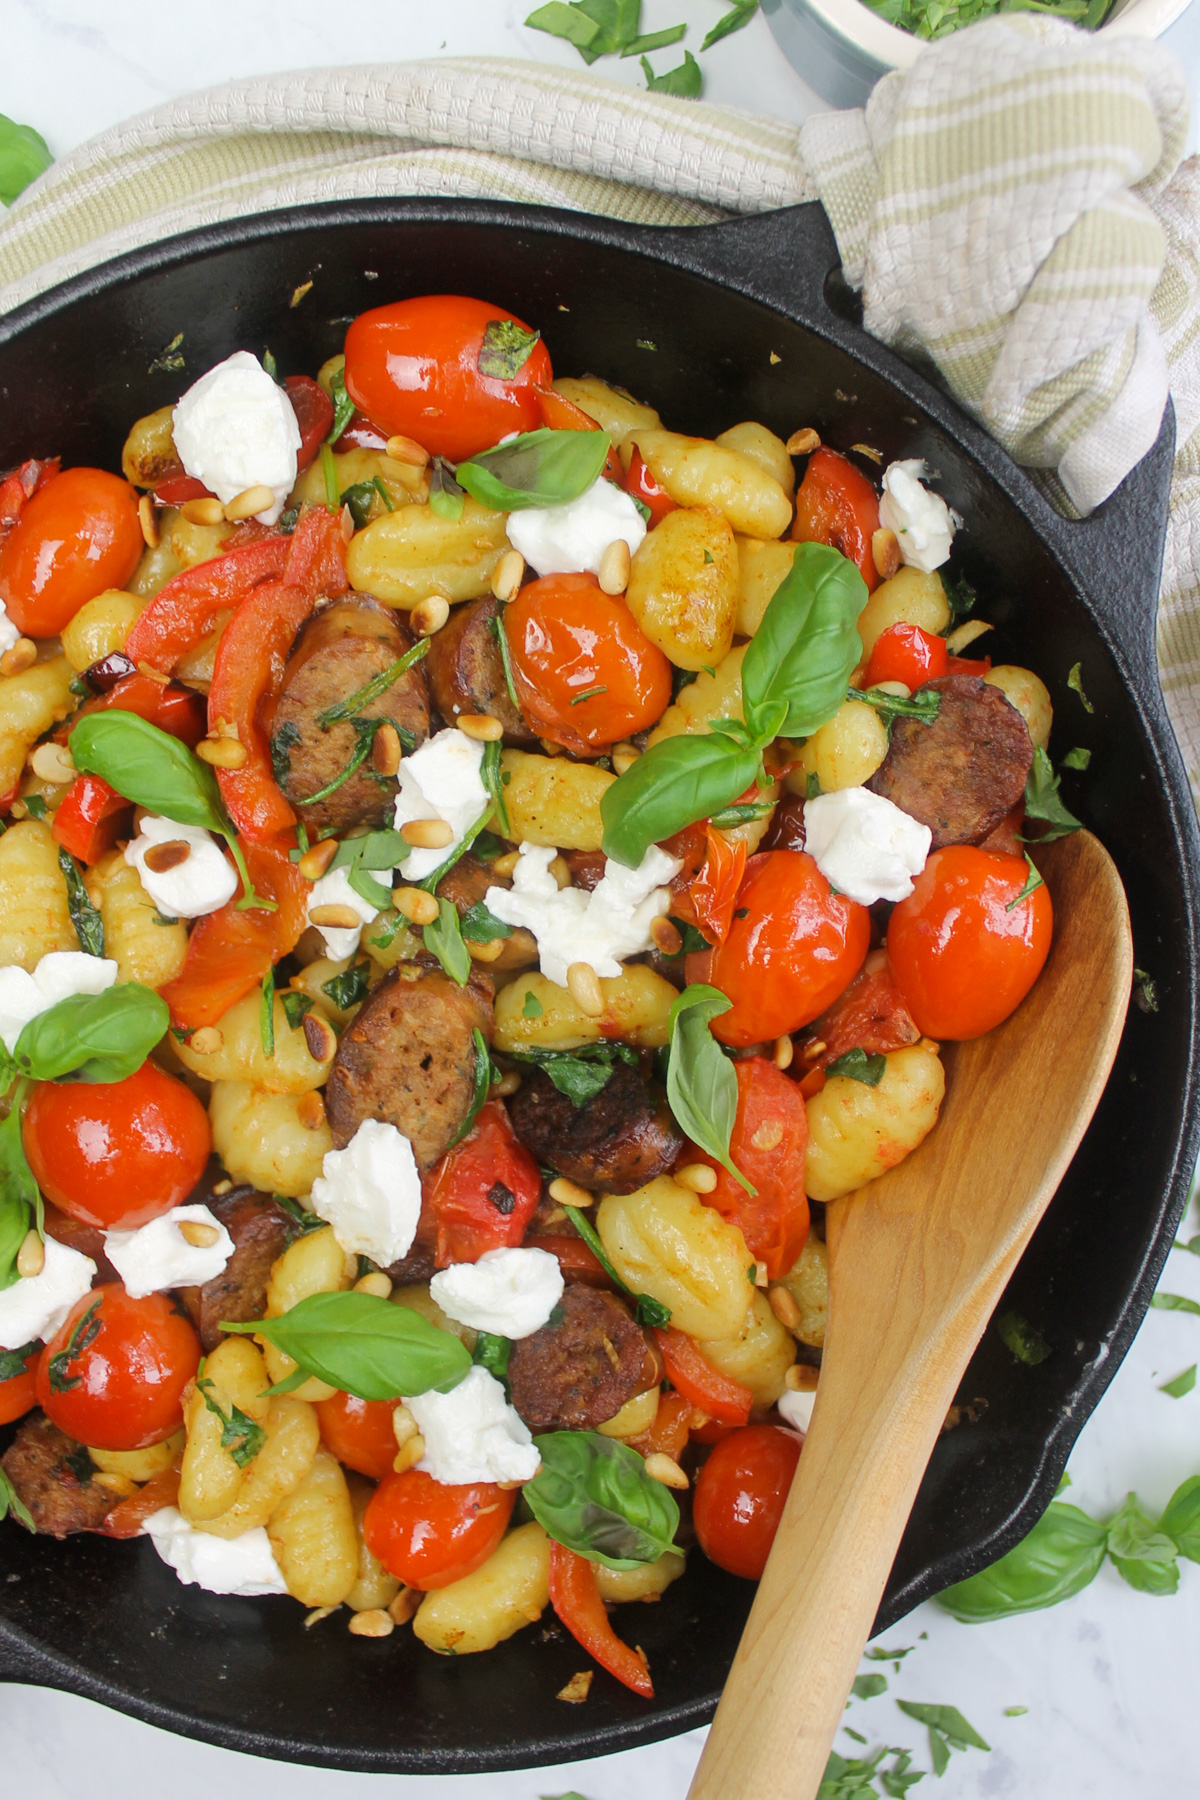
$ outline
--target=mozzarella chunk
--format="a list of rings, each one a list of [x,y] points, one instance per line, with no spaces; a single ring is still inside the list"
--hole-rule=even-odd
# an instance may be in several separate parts
[[[561,1297],[564,1283],[557,1257],[536,1248],[513,1248],[487,1250],[475,1262],[455,1264],[434,1275],[430,1283],[432,1297],[451,1319],[475,1329],[516,1340],[527,1337],[545,1325]]]
[[[147,1517],[143,1530],[151,1539],[160,1558],[173,1569],[182,1583],[197,1586],[216,1594],[252,1597],[288,1593],[287,1586],[274,1556],[266,1528],[259,1526],[231,1539],[220,1538],[191,1525],[175,1507],[165,1507]]]
[[[506,1399],[503,1386],[487,1370],[476,1364],[456,1387],[444,1395],[433,1390],[417,1397],[406,1397],[425,1443],[425,1454],[416,1466],[437,1481],[448,1486],[485,1481],[526,1481],[533,1477],[541,1463],[527,1426]]]
[[[883,475],[883,494],[880,505],[880,525],[893,531],[897,537],[902,561],[930,574],[948,560],[955,529],[962,522],[940,495],[931,492],[923,483],[928,472],[926,463],[919,458],[891,463]]]
[[[490,799],[480,774],[485,746],[454,727],[439,732],[410,756],[403,759],[398,770],[399,789],[393,810],[396,829],[416,820],[439,819],[449,825],[454,834],[453,843],[441,849],[411,848],[403,863],[404,882],[420,882],[453,855],[468,830],[476,823]]]
[[[49,952],[42,957],[32,975],[14,964],[0,969],[0,1038],[11,1053],[24,1025],[60,1001],[78,994],[95,995],[114,985],[119,970],[115,960],[92,956],[80,951]]]
[[[93,1260],[47,1236],[44,1243],[45,1259],[41,1274],[20,1278],[0,1293],[0,1349],[18,1349],[31,1342],[49,1339],[60,1327],[77,1301],[89,1292],[97,1267]]]
[[[347,1253],[364,1255],[384,1268],[406,1256],[415,1236],[421,1205],[421,1183],[410,1142],[394,1125],[374,1119],[363,1120],[344,1149],[326,1152],[321,1175],[312,1184],[311,1209],[332,1226],[339,1245]]]
[[[777,1410],[788,1425],[804,1434],[808,1432],[816,1396],[816,1389],[811,1390],[785,1390],[777,1402]]]
[[[307,900],[307,915],[310,921],[312,913],[320,907],[332,905],[347,907],[356,912],[361,922],[358,927],[319,926],[328,956],[335,961],[344,960],[354,955],[360,944],[362,928],[377,916],[378,909],[354,890],[350,883],[348,869],[340,868],[328,872],[313,884]],[[390,878],[382,871],[373,871],[374,876],[385,886],[390,885]]]
[[[105,1251],[131,1297],[138,1298],[179,1286],[200,1286],[221,1274],[235,1247],[230,1234],[206,1205],[185,1205],[174,1208],[136,1230],[112,1230],[104,1233]],[[188,1242],[179,1228],[185,1221],[215,1227],[220,1235],[210,1246],[196,1246]]]
[[[521,846],[511,889],[489,887],[484,902],[494,915],[508,924],[528,928],[537,939],[541,972],[561,987],[566,985],[568,967],[575,962],[588,963],[599,977],[614,978],[621,973],[621,960],[651,948],[651,924],[669,911],[670,897],[666,884],[683,865],[653,844],[636,871],[607,858],[603,877],[590,893],[575,887],[559,890],[550,868],[557,851],[525,842]]]
[[[224,503],[256,485],[268,486],[274,494],[273,505],[255,516],[262,524],[274,525],[296,480],[301,436],[295,412],[287,395],[250,352],[238,351],[206,373],[184,393],[174,409],[172,435],[179,456],[188,474],[199,480]]]
[[[897,903],[913,892],[913,878],[923,869],[930,850],[932,832],[887,799],[861,787],[849,787],[805,802],[805,847],[834,889],[865,906],[882,899]]]
[[[155,815],[144,815],[137,836],[126,847],[123,858],[136,869],[143,889],[163,917],[195,919],[215,911],[231,899],[238,888],[236,872],[207,830]],[[146,853],[155,845],[179,841],[189,845],[187,857],[169,869],[157,872],[146,866]]]
[[[507,529],[509,541],[540,576],[558,573],[583,572],[598,573],[605,550],[616,540],[625,540],[632,556],[646,535],[646,525],[632,498],[601,475],[578,499],[565,504],[517,510],[509,515]]]
[[[0,599],[0,654],[4,654],[15,645],[21,635],[15,625],[8,617],[4,602]]]

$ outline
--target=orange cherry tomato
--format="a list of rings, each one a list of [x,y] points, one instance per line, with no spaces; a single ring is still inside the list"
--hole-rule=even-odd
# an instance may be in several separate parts
[[[432,453],[458,462],[497,444],[502,436],[538,429],[543,418],[537,389],[550,387],[553,377],[550,356],[539,340],[510,380],[484,375],[478,367],[486,329],[490,322],[509,322],[530,331],[512,312],[474,298],[452,295],[426,295],[371,309],[354,320],[346,334],[344,379],[349,396],[367,417],[390,434],[407,435]]]
[[[847,987],[868,954],[871,921],[865,907],[833,891],[810,854],[779,850],[754,855],[749,861],[728,938],[715,951],[691,953],[685,962],[688,983],[711,982],[733,1001],[732,1009],[711,1021],[714,1034],[723,1043],[744,1047],[790,1034],[817,1017]]]
[[[690,883],[687,893],[692,919],[710,944],[723,943],[731,927],[738,893],[744,878],[747,860],[747,846],[743,839],[732,845],[724,833],[705,821],[706,851],[704,866]]]
[[[994,854],[972,846],[952,846],[933,852],[914,884],[913,893],[895,907],[889,923],[887,946],[893,976],[916,1025],[931,1038],[957,1040],[979,1037],[1007,1018],[1027,995],[1045,963],[1052,936],[1053,910],[1048,888],[1043,885],[1017,902],[1030,873],[1024,858]]]
[[[653,724],[671,702],[671,666],[664,653],[648,640],[623,599],[606,595],[590,572],[552,575],[527,584],[505,611],[504,623],[517,692],[524,713],[539,734],[579,755],[598,750]]]
[[[36,1375],[42,1349],[39,1344],[24,1360],[24,1368],[11,1377],[0,1381],[0,1425],[7,1424],[21,1417],[36,1405]]]
[[[723,1436],[711,1452],[698,1478],[694,1492],[693,1516],[697,1538],[706,1556],[725,1571],[754,1581],[762,1577],[801,1451],[797,1437],[773,1425],[751,1425]]]
[[[948,655],[944,639],[917,626],[900,622],[884,630],[877,639],[864,673],[863,687],[871,687],[884,682],[899,681],[912,690],[947,673]]]
[[[323,1443],[340,1462],[377,1482],[391,1474],[397,1451],[397,1442],[393,1426],[395,1402],[363,1400],[340,1390],[329,1398],[315,1403]]]
[[[515,1490],[505,1490],[492,1483],[449,1485],[437,1482],[427,1473],[414,1468],[385,1476],[365,1509],[362,1530],[367,1547],[391,1573],[409,1585],[427,1591],[444,1587],[479,1568],[493,1552],[506,1529],[516,1498]]]
[[[182,1392],[197,1370],[202,1350],[194,1329],[168,1297],[160,1292],[134,1300],[119,1283],[96,1287],[75,1305],[64,1324],[47,1344],[37,1374],[37,1401],[55,1425],[81,1443],[108,1450],[134,1450],[162,1441],[182,1425]]]
[[[808,1130],[804,1098],[796,1082],[763,1057],[750,1057],[735,1064],[738,1089],[737,1110],[729,1148],[731,1160],[758,1192],[753,1197],[726,1169],[702,1151],[688,1152],[688,1161],[703,1160],[713,1168],[718,1180],[714,1190],[699,1197],[740,1229],[752,1256],[765,1263],[769,1278],[776,1279],[786,1273],[799,1257],[808,1235],[809,1212],[804,1185]]]
[[[852,463],[835,451],[822,447],[812,454],[796,496],[796,509],[791,534],[792,540],[830,544],[857,566],[870,592],[879,584],[879,577],[874,559],[872,538],[879,525],[879,501],[871,482]]]
[[[76,466],[54,477],[29,498],[0,553],[0,595],[9,617],[21,632],[43,637],[56,635],[86,602],[109,588],[123,588],[133,573],[144,548],[135,493],[126,481],[104,470]]]
[[[23,1142],[32,1172],[46,1196],[71,1217],[102,1229],[136,1229],[182,1202],[198,1183],[211,1152],[211,1134],[205,1108],[186,1085],[148,1061],[134,1074],[119,1083],[38,1083],[23,1119]]]

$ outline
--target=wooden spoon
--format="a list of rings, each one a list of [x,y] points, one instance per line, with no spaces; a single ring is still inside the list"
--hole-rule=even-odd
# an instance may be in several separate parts
[[[1007,1281],[1062,1177],[1099,1100],[1115,1056],[1131,991],[1132,947],[1126,898],[1113,861],[1092,834],[1080,831],[1037,854],[1056,909],[1054,943],[1040,980],[1015,1014],[987,1036],[955,1047],[939,1124],[900,1167],[828,1208],[830,1316],[816,1407],[781,1524],[688,1800],[813,1800],[919,1484],[963,1372]]]

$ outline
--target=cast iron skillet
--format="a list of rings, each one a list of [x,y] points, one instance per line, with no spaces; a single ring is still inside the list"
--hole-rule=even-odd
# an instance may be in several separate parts
[[[834,447],[870,443],[885,457],[926,456],[964,520],[954,563],[979,588],[993,658],[1032,665],[1054,694],[1056,754],[1077,743],[1093,750],[1087,776],[1068,776],[1067,799],[1116,857],[1130,898],[1137,962],[1156,982],[1158,1011],[1132,1010],[1115,1070],[1094,1122],[1005,1299],[1047,1337],[1053,1353],[1036,1368],[1018,1363],[990,1330],[969,1368],[960,1397],[988,1401],[982,1417],[939,1440],[876,1622],[882,1631],[922,1599],[993,1560],[1030,1527],[1052,1494],[1071,1446],[1139,1326],[1180,1215],[1197,1150],[1196,906],[1200,845],[1186,777],[1158,692],[1154,616],[1172,448],[1172,424],[1122,489],[1085,525],[1060,520],[1027,477],[936,388],[864,334],[832,278],[837,252],[817,206],[702,229],[648,230],[551,210],[462,202],[397,200],[282,211],[192,233],[94,270],[0,320],[0,469],[31,453],[115,467],[128,426],[236,348],[274,351],[282,373],[316,370],[360,309],[405,295],[442,291],[484,294],[541,327],[560,373],[595,372],[654,402],[671,428],[710,435],[740,419],[760,419],[782,434],[810,424]],[[66,1688],[175,1731],[266,1756],[368,1771],[450,1772],[524,1766],[628,1748],[709,1719],[747,1614],[752,1587],[694,1558],[661,1603],[625,1616],[651,1659],[658,1698],[648,1706],[600,1672],[583,1708],[554,1697],[584,1658],[556,1627],[533,1626],[487,1656],[437,1660],[403,1632],[384,1642],[352,1638],[336,1617],[306,1633],[295,1605],[214,1597],[179,1585],[146,1543],[37,1539],[0,1525],[0,1677]],[[151,372],[156,357],[182,331],[187,373]],[[1078,663],[1092,712],[1066,684]]]

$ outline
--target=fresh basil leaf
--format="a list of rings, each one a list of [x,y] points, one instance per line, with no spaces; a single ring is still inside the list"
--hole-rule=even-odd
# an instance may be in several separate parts
[[[582,51],[587,49],[599,34],[599,28],[594,20],[590,19],[577,4],[568,4],[563,0],[549,0],[548,4],[543,5],[525,18],[525,25],[569,42]]]
[[[444,971],[460,986],[465,985],[470,977],[471,960],[461,933],[457,909],[451,900],[439,898],[439,918],[423,929],[424,948],[437,957]]]
[[[25,1025],[17,1040],[14,1057],[23,1074],[38,1080],[54,1080],[66,1076],[82,1081],[111,1083],[123,1080],[140,1068],[150,1051],[166,1032],[170,1023],[167,1005],[153,989],[136,982],[124,982],[95,995],[74,995],[55,1004]]]
[[[1021,1543],[984,1571],[942,1591],[937,1602],[962,1622],[977,1623],[1049,1607],[1080,1592],[1094,1579],[1105,1559],[1108,1537],[1107,1528],[1071,1505],[1054,1501]]]
[[[512,319],[490,320],[485,328],[481,345],[477,357],[477,366],[480,374],[490,379],[513,380],[527,361],[541,334],[522,325]]]
[[[541,1017],[544,1013],[544,1007],[534,992],[530,990],[526,992],[521,1017],[528,1019]]]
[[[713,733],[669,737],[646,750],[605,792],[601,801],[604,855],[636,869],[651,844],[660,842],[686,826],[708,817],[733,801],[755,781],[760,765],[759,751],[739,744],[726,735]]]
[[[90,898],[78,864],[68,850],[60,846],[58,850],[58,861],[66,883],[69,914],[81,949],[86,953],[101,958],[105,956],[103,919]]]
[[[1200,1303],[1190,1298],[1166,1292],[1159,1291],[1152,1295],[1150,1303],[1151,1307],[1161,1310],[1184,1312],[1200,1316]]]
[[[355,530],[362,530],[369,521],[371,506],[377,495],[377,490],[373,481],[362,481],[353,484],[341,492],[340,497],[341,504],[349,507]]]
[[[899,1708],[909,1716],[933,1730],[937,1730],[955,1750],[962,1750],[973,1747],[989,1752],[991,1747],[973,1728],[958,1709],[951,1706],[897,1701]]]
[[[1087,714],[1094,714],[1095,708],[1089,700],[1084,691],[1082,683],[1082,662],[1077,662],[1069,672],[1067,680],[1068,687],[1077,694]]]
[[[722,16],[706,35],[701,45],[702,53],[723,38],[741,29],[748,24],[758,10],[758,0],[735,0],[735,4]]]
[[[523,1497],[548,1535],[578,1554],[616,1570],[629,1570],[654,1561],[673,1547],[680,1511],[669,1489],[647,1476],[643,1459],[623,1443],[595,1432],[562,1431],[539,1436],[534,1440],[542,1459],[538,1472],[523,1490]]]
[[[435,515],[450,522],[456,522],[462,517],[465,501],[464,489],[457,479],[449,464],[441,456],[435,456],[432,460],[429,471],[429,493],[428,504]]]
[[[1011,911],[1025,900],[1039,888],[1045,886],[1044,879],[1040,874],[1026,850],[1024,857],[1028,872],[1026,880],[1018,895],[1006,904],[1005,911]]]
[[[506,1383],[512,1342],[506,1337],[483,1331],[477,1334],[472,1359],[473,1363],[483,1367],[501,1383]]]
[[[878,1085],[886,1070],[886,1057],[882,1054],[869,1054],[861,1047],[856,1046],[825,1066],[826,1076],[842,1075],[873,1088]]]
[[[25,1361],[42,1347],[42,1340],[37,1338],[16,1349],[10,1350],[0,1348],[0,1383],[13,1379],[25,1372]]]
[[[775,801],[748,802],[729,806],[710,816],[709,823],[718,829],[729,830],[765,817],[774,810]]]
[[[460,917],[461,934],[466,942],[486,943],[512,936],[513,928],[495,916],[488,908],[485,901],[481,900],[471,905]]]
[[[355,404],[347,392],[344,376],[344,368],[339,368],[333,375],[330,382],[330,394],[334,407],[334,417],[330,431],[325,441],[326,445],[333,446],[341,436],[350,422],[356,409]]]
[[[513,1055],[512,1059],[535,1066],[543,1070],[556,1088],[570,1099],[577,1109],[593,1098],[606,1087],[618,1060],[637,1068],[638,1055],[630,1046],[608,1042],[598,1042],[563,1051],[532,1048]],[[531,999],[538,1007],[538,1012],[527,1016],[541,1016],[541,1007],[532,993],[526,995],[526,1005]]]
[[[273,965],[265,973],[261,985],[259,1017],[261,1044],[264,1056],[269,1059],[273,1058],[275,1041],[274,1025],[275,973]]]
[[[5,1471],[0,1467],[0,1522],[11,1512],[13,1517],[31,1533],[35,1532],[34,1521],[28,1509],[17,1493]]]
[[[457,480],[480,504],[501,512],[566,504],[578,498],[600,478],[611,442],[609,434],[598,430],[577,431],[540,428],[459,464]]]
[[[32,793],[25,797],[25,803],[27,814],[31,818],[42,822],[47,816],[48,808],[44,796]]]
[[[1170,1537],[1177,1553],[1195,1562],[1200,1562],[1200,1476],[1193,1476],[1180,1485],[1171,1498],[1159,1522],[1159,1528]]]
[[[682,24],[651,33],[636,36],[620,49],[620,57],[641,56],[659,49],[669,47],[678,42],[686,35],[687,25]],[[648,519],[650,509],[642,503]]]
[[[1181,1398],[1192,1392],[1196,1386],[1197,1376],[1197,1363],[1193,1364],[1169,1382],[1160,1384],[1159,1391],[1173,1398]]]
[[[261,1450],[266,1441],[266,1431],[232,1402],[230,1414],[225,1414],[214,1395],[214,1382],[201,1376],[196,1382],[196,1388],[203,1398],[205,1406],[221,1423],[220,1447],[228,1451],[237,1467],[244,1470]]]
[[[78,770],[101,776],[124,797],[174,821],[225,834],[230,828],[214,772],[179,740],[136,715],[116,708],[83,716],[73,727],[68,741],[72,758]]]
[[[336,1009],[344,1010],[364,1000],[369,990],[370,978],[370,962],[362,959],[320,985]]]
[[[499,740],[488,741],[485,747],[480,770],[481,780],[492,801],[495,821],[502,833],[507,835],[511,828],[504,791],[504,776],[501,765],[501,745]]]
[[[390,689],[398,679],[427,655],[432,641],[428,638],[421,638],[400,657],[361,688],[343,700],[323,710],[317,717],[317,723],[324,732],[337,723],[353,719],[368,705]]]
[[[494,803],[489,796],[488,804],[473,825],[457,843],[453,845],[444,861],[429,875],[416,884],[428,892],[434,893],[442,880],[472,847],[481,835],[487,835],[484,828],[493,815]]]
[[[995,1321],[997,1332],[1008,1349],[1022,1362],[1033,1367],[1040,1364],[1051,1354],[1051,1346],[1040,1332],[1035,1329],[1022,1314],[1015,1311],[1007,1311],[997,1317]]]
[[[21,1134],[22,1089],[14,1096],[8,1116],[0,1125],[0,1292],[12,1285],[18,1278],[16,1258],[39,1208],[39,1191],[26,1161]]]
[[[641,66],[646,79],[648,91],[663,93],[686,98],[698,98],[704,85],[701,67],[689,51],[685,51],[683,63],[657,77],[646,57],[641,57]]]
[[[10,207],[20,193],[48,168],[54,159],[44,140],[33,127],[0,114],[0,204]]]
[[[738,1091],[735,1070],[711,1034],[711,1020],[731,1009],[732,1002],[715,987],[693,983],[678,996],[670,1010],[670,1053],[667,1076],[667,1097],[673,1115],[686,1136],[717,1159],[751,1196],[758,1192],[732,1162],[729,1146],[737,1109]]]
[[[939,575],[950,612],[950,627],[973,612],[978,598],[977,593],[973,586],[962,577],[952,577],[945,568],[941,568]]]
[[[433,1389],[445,1393],[458,1384],[470,1367],[470,1356],[458,1337],[433,1325],[412,1309],[369,1294],[352,1291],[311,1294],[280,1317],[248,1322],[221,1322],[221,1331],[262,1336],[297,1363],[302,1370],[364,1400],[397,1400]]]
[[[806,738],[833,717],[846,698],[849,676],[863,655],[856,624],[867,598],[867,587],[855,565],[830,546],[807,542],[798,547],[789,572],[771,598],[757,632],[748,644],[742,666],[743,707],[745,720],[761,747],[771,713],[784,702],[784,717],[771,734]]]
[[[1159,1008],[1156,984],[1147,971],[1134,967],[1134,980],[1133,999],[1139,1010],[1146,1014],[1158,1012]]]
[[[1061,768],[1076,771],[1085,771],[1089,768],[1092,753],[1090,749],[1083,747],[1077,746],[1066,752],[1061,761]]]
[[[1135,1590],[1159,1597],[1166,1597],[1177,1593],[1179,1584],[1179,1570],[1174,1558],[1168,1561],[1131,1559],[1110,1553],[1110,1559],[1122,1579]]]
[[[856,1676],[852,1684],[852,1693],[856,1698],[867,1699],[878,1696],[888,1690],[887,1678],[879,1672]]]
[[[1175,1542],[1147,1514],[1135,1495],[1131,1493],[1125,1499],[1108,1527],[1108,1553],[1117,1571],[1128,1584],[1141,1591],[1159,1595],[1171,1594],[1177,1591],[1179,1578]]]
[[[472,849],[475,856],[483,861],[493,861],[507,850],[507,843],[489,830],[484,829],[473,835]]]
[[[1081,828],[1081,823],[1063,804],[1060,794],[1060,781],[1045,750],[1039,746],[1035,748],[1025,791],[1025,810],[1027,818],[1047,822],[1050,828],[1038,837],[1038,842],[1051,842]]]
[[[489,1046],[481,1031],[477,1027],[472,1031],[475,1050],[475,1067],[472,1099],[466,1116],[447,1146],[450,1150],[464,1140],[473,1128],[478,1114],[486,1100],[493,1079],[499,1079],[499,1074],[491,1062]]]
[[[280,994],[281,1002],[289,1028],[294,1031],[301,1028],[304,1018],[314,1004],[310,997],[293,989],[289,989]]]
[[[50,1358],[48,1365],[49,1388],[53,1394],[63,1394],[81,1386],[82,1376],[69,1374],[69,1364],[83,1355],[99,1335],[103,1324],[97,1316],[103,1295],[96,1298],[78,1320],[64,1349]]]
[[[634,1302],[638,1323],[647,1328],[654,1326],[665,1328],[671,1321],[671,1308],[647,1294],[634,1292],[623,1280],[613,1265],[595,1228],[585,1211],[566,1204],[564,1210],[576,1230],[620,1292]]]

